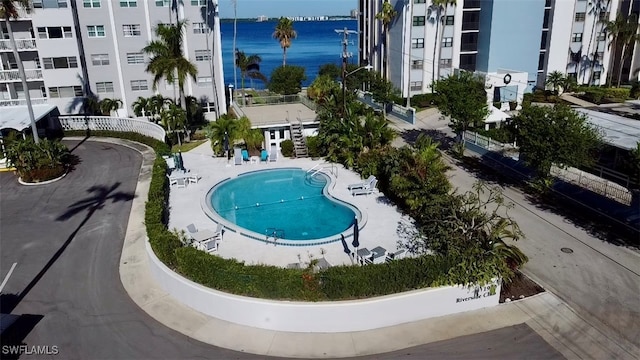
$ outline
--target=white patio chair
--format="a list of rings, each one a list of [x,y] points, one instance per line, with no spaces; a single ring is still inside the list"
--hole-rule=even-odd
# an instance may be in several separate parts
[[[169,182],[170,186],[178,184],[177,183],[177,179],[173,178],[172,178],[168,175],[166,175],[169,180]]]
[[[186,188],[187,186],[187,178],[181,177],[183,178],[179,178],[175,179],[176,181],[177,188]]]
[[[376,180],[376,176],[370,175],[366,180],[360,183],[357,183],[348,185],[348,189],[350,190],[361,189],[365,189],[370,188],[373,181]]]
[[[198,183],[199,179],[198,174],[190,174],[188,177],[188,182],[191,183]]]
[[[218,250],[218,243],[219,239],[215,238],[199,243],[202,248],[202,250],[211,253]]]
[[[361,195],[368,195],[373,193],[378,190],[376,188],[378,180],[374,178],[369,187],[357,189],[352,189],[351,192],[352,196]]]

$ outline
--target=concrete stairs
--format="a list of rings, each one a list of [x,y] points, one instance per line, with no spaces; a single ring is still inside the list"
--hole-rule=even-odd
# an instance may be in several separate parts
[[[290,130],[291,138],[293,142],[294,146],[294,153],[297,158],[301,158],[308,157],[308,150],[303,132],[302,124],[298,122],[299,123],[290,123]]]

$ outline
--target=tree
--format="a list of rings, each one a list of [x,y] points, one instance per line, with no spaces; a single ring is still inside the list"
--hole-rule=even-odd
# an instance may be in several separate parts
[[[28,111],[34,141],[37,145],[40,141],[38,131],[28,86],[23,64],[19,55],[10,20],[19,18],[19,10],[20,8],[24,9],[27,13],[31,13],[31,0],[0,0],[0,17],[4,18],[15,61],[18,67],[18,72],[21,80]]]
[[[559,94],[561,89],[565,83],[566,79],[565,75],[562,72],[558,71],[554,71],[550,73],[549,73],[545,82],[546,85],[551,87],[552,90],[557,94]]]
[[[210,141],[211,147],[215,154],[222,154],[224,151],[224,147],[225,139],[228,138],[229,144],[228,142],[229,149],[232,148],[234,141],[241,138],[239,131],[239,123],[230,114],[224,114],[214,122],[209,123],[205,129],[205,135]]]
[[[611,85],[613,77],[613,65],[616,58],[616,49],[621,36],[625,30],[626,21],[621,14],[618,14],[615,20],[607,21],[605,22],[603,31],[606,32],[609,42],[607,46],[611,49],[611,54],[609,62],[609,69],[606,84]]]
[[[557,104],[553,107],[525,106],[515,119],[515,125],[517,129],[517,140],[521,156],[525,163],[536,171],[538,178],[547,180],[552,165],[563,167],[578,167],[592,164],[596,156],[596,152],[601,142],[601,134],[587,123],[587,115],[580,114],[566,105]]]
[[[445,11],[447,6],[451,5],[455,6],[458,2],[455,0],[432,0],[432,3],[429,9],[431,12],[435,12],[435,16],[434,20],[436,26],[435,37],[435,44],[441,44],[441,39],[440,41],[441,34],[439,31],[440,24],[444,19]],[[436,60],[436,53],[439,46],[434,46],[433,50],[432,73],[432,92],[435,81],[439,78],[440,69],[439,68],[439,60]],[[438,64],[436,69],[436,63]]]
[[[183,56],[183,35],[186,25],[186,21],[179,21],[174,25],[159,24],[154,31],[157,39],[152,41],[141,50],[152,57],[147,65],[146,71],[154,75],[153,84],[153,91],[157,90],[158,83],[164,78],[170,83],[178,82],[178,87],[180,92],[179,99],[174,99],[176,103],[181,103],[184,96],[184,85],[188,76],[196,80],[197,70],[196,66]]]
[[[121,99],[114,99],[107,98],[100,100],[98,103],[98,107],[103,116],[110,116],[112,112],[115,112],[122,107],[123,103]]]
[[[621,83],[622,79],[622,75],[623,65],[631,54],[630,52],[633,48],[633,43],[640,41],[640,35],[638,35],[638,16],[635,14],[631,14],[627,19],[627,21],[621,30],[618,35],[619,40],[622,45],[622,49],[618,74],[617,85],[619,87]]]
[[[181,142],[180,133],[184,131],[186,124],[186,111],[174,102],[169,101],[165,107],[161,110],[160,117],[163,126],[167,129],[167,133],[171,134],[175,133],[177,135],[178,145],[181,146]]]
[[[390,51],[389,47],[390,39],[389,29],[391,24],[394,20],[398,14],[397,12],[388,0],[385,0],[379,13],[376,14],[375,18],[381,21],[383,26],[383,30],[385,35],[385,45],[384,43],[385,51],[385,67],[383,72],[383,76],[385,80],[389,79],[389,67]]]
[[[150,113],[151,114],[150,110],[151,102],[150,104],[150,99],[146,98],[140,96],[134,101],[132,105],[134,114],[139,117],[145,116],[145,117],[149,118]]]
[[[272,35],[274,39],[278,40],[283,51],[283,66],[286,66],[286,55],[287,49],[291,46],[292,40],[297,37],[297,33],[293,27],[293,21],[289,19],[281,16],[278,22]]]
[[[606,14],[610,4],[610,0],[590,0],[588,4],[588,14],[592,16],[594,20],[593,20],[591,32],[589,41],[588,45],[588,49],[592,49],[592,45],[596,27],[600,23],[602,23],[601,18],[602,14]],[[599,37],[596,37],[596,44],[593,49],[593,53],[590,54],[591,58],[585,58],[589,67],[590,74],[589,72],[588,84],[592,85],[593,73],[596,65],[600,59],[597,58],[599,50]],[[586,74],[586,70],[583,74],[583,81]]]
[[[283,95],[287,95],[298,94],[302,88],[302,83],[306,78],[304,67],[287,65],[289,66],[281,66],[274,69],[271,75],[271,79],[268,86],[268,89],[273,92]]]
[[[259,55],[255,54],[248,56],[242,51],[236,49],[236,67],[240,69],[241,73],[241,85],[243,92],[243,102],[245,97],[245,90],[244,81],[246,77],[253,79],[259,79],[266,83],[268,82],[266,76],[260,72],[260,63],[262,60]]]
[[[438,80],[435,84],[434,88],[436,92],[436,103],[442,115],[450,117],[451,121],[450,126],[454,131],[460,135],[463,144],[464,140],[463,132],[470,128],[476,127],[483,123],[489,112],[484,78],[469,72],[463,71],[457,74],[453,74],[444,79]]]
[[[342,74],[342,69],[337,65],[332,63],[328,63],[328,64],[321,65],[318,72],[318,76],[328,76],[334,81],[340,78]]]
[[[393,85],[391,82],[383,78],[380,74],[376,72],[372,72],[370,79],[370,88],[369,90],[374,100],[382,105],[383,109],[383,115],[386,119],[386,114],[388,106],[393,103],[394,96],[398,96],[399,92]]]
[[[328,75],[319,75],[314,81],[307,89],[307,94],[310,99],[314,100],[317,104],[321,104],[327,101],[330,96],[340,90],[339,84],[332,78]]]

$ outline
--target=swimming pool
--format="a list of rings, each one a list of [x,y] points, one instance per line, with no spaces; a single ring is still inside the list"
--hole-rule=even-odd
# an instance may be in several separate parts
[[[252,232],[266,237],[276,235],[277,239],[294,240],[307,240],[324,239],[341,233],[352,226],[357,210],[328,196],[325,190],[330,178],[320,172],[312,176],[302,169],[282,169],[258,171],[244,174],[216,185],[208,194],[208,200],[214,212],[226,220]]]

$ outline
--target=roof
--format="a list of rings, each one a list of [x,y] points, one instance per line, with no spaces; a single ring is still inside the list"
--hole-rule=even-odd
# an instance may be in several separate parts
[[[30,127],[30,119],[27,105],[23,106],[7,106],[0,107],[0,129],[12,128],[18,131],[22,131],[29,127]],[[32,105],[32,106],[36,123],[56,108],[55,105],[43,104]]]
[[[492,123],[505,121],[507,119],[511,117],[511,116],[504,112],[493,106],[490,106],[490,112],[488,116],[485,120],[485,123]]]
[[[604,141],[610,145],[629,150],[635,149],[640,139],[640,121],[627,118],[617,115],[579,108],[576,110],[586,115],[589,123],[599,129],[602,130]]]
[[[304,124],[311,123],[318,123],[315,112],[304,105],[300,103],[293,103],[289,104],[267,105],[244,107],[241,108],[244,113],[250,120],[253,128],[267,128],[271,127],[284,126],[288,127],[290,125],[289,121],[296,122],[298,118],[301,119]]]

